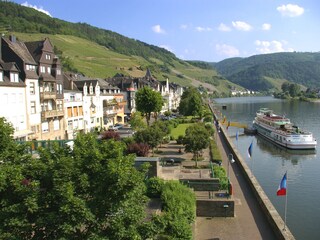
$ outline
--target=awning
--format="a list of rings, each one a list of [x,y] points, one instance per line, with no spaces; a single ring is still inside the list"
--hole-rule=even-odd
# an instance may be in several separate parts
[[[15,131],[13,135],[13,138],[19,138],[27,136],[34,133],[33,132],[33,131],[26,129],[25,130]]]

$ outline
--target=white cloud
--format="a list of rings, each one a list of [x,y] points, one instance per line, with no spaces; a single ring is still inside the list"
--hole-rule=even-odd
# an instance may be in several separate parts
[[[228,26],[222,23],[221,22],[218,28],[219,32],[220,31],[226,32],[231,31],[231,28]]]
[[[185,24],[181,24],[183,25],[180,25],[180,29],[183,29],[184,30],[188,28],[189,27]]]
[[[228,45],[224,44],[220,45],[221,44],[216,44],[216,49],[219,54],[222,55],[229,57],[234,57],[239,55],[239,50],[233,46]]]
[[[292,4],[288,4],[286,5],[282,5],[278,7],[277,6],[277,10],[283,15],[281,16],[296,17],[302,15],[304,12],[304,8],[301,7],[297,5]]]
[[[44,10],[42,6],[38,7],[36,5],[32,5],[27,2],[23,3],[20,5],[27,7],[32,8],[49,16],[52,17],[52,16],[48,11]]]
[[[285,46],[287,43],[286,41],[282,41],[282,42],[274,40],[272,41],[264,41],[256,40],[255,43],[256,47],[257,46],[256,50],[260,53],[264,54],[268,53],[283,52],[292,52],[295,50],[291,48],[285,48]]]
[[[267,31],[271,29],[271,24],[268,23],[264,23],[262,26],[262,30]]]
[[[166,49],[166,50],[171,52],[174,53],[173,49],[169,46],[167,45],[160,45],[159,47]]]
[[[252,30],[251,24],[250,26],[248,23],[240,21],[232,21],[232,24],[234,28],[240,31],[248,31]]]
[[[212,28],[208,27],[202,27],[198,26],[200,27],[196,27],[196,30],[199,32],[203,32],[208,31],[206,32],[211,31],[212,31]]]
[[[154,25],[152,28],[153,32],[160,34],[165,34],[165,30],[160,27],[162,26],[158,25]]]

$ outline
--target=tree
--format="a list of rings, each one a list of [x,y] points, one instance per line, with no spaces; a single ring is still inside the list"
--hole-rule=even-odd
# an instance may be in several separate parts
[[[295,97],[300,93],[301,89],[299,85],[297,84],[290,84],[289,91],[289,93],[291,97]]]
[[[136,142],[139,143],[144,143],[148,144],[151,148],[152,149],[152,153],[154,153],[154,148],[156,148],[161,142],[164,136],[164,133],[160,128],[156,127],[149,127],[145,129],[137,132],[136,132],[134,136]]]
[[[210,142],[210,135],[206,128],[205,128],[203,124],[193,124],[186,129],[186,133],[184,139],[183,138],[183,143],[185,147],[185,151],[188,152],[192,152],[196,161],[196,167],[200,151],[208,147]]]
[[[146,172],[137,170],[133,167],[134,155],[124,156],[125,144],[115,140],[97,141],[96,134],[79,134],[74,144],[73,151],[67,148],[54,145],[49,149],[39,149],[39,158],[31,159],[24,155],[14,162],[5,160],[0,169],[0,239],[116,239],[125,239],[129,236],[135,239],[141,239],[139,230],[145,216],[146,190],[144,182]]]
[[[196,88],[192,87],[190,87],[182,94],[181,99],[179,106],[179,110],[180,114],[187,116],[194,116],[199,115],[200,117],[202,110],[202,101],[201,96],[199,92]]]
[[[130,122],[131,126],[134,130],[138,130],[143,129],[146,127],[145,121],[143,119],[143,115],[142,117],[141,112],[137,111],[131,114]]]
[[[144,87],[140,89],[139,89],[136,94],[136,100],[135,98],[137,111],[139,111],[143,114],[145,114],[148,126],[149,126],[151,115],[151,113],[156,113],[160,112],[164,103],[163,99],[160,93],[153,90],[152,88],[148,87]]]

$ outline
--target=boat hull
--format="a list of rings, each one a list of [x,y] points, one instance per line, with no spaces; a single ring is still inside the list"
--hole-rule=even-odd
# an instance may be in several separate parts
[[[291,134],[287,135],[281,134],[278,130],[278,133],[276,130],[262,126],[254,121],[253,125],[259,135],[278,145],[279,145],[288,149],[295,150],[308,150],[315,149],[317,144],[317,141],[312,138],[312,136],[310,136],[306,135],[306,136],[295,134]],[[307,140],[310,138],[311,137],[311,140]],[[286,140],[289,139],[291,140]]]

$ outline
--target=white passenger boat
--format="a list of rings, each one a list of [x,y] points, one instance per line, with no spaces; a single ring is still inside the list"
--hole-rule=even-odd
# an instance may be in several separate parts
[[[253,122],[253,127],[257,130],[258,134],[263,136],[273,142],[289,149],[316,149],[317,142],[314,138],[312,133],[302,130],[292,124],[289,119],[283,116],[278,115],[274,114],[272,110],[265,108],[261,108],[256,114],[256,116]]]

